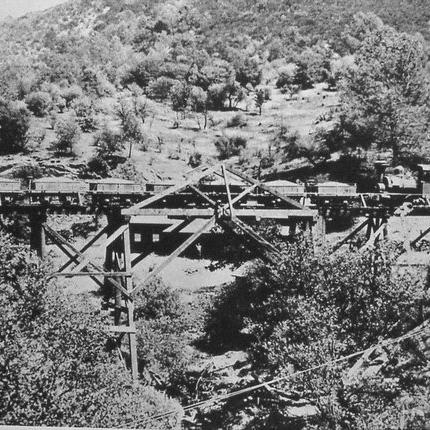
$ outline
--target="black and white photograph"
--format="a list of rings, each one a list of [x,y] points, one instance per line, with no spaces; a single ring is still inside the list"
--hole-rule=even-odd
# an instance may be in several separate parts
[[[143,430],[430,430],[430,0],[0,0],[0,430],[128,429]]]

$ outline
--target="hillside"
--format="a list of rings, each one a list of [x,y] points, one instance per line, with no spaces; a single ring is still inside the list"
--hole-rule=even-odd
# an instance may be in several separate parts
[[[203,162],[212,162],[217,156],[213,141],[224,137],[245,137],[247,149],[240,158],[232,159],[255,174],[263,158],[272,158],[271,149],[280,133],[287,127],[292,140],[296,131],[305,139],[320,126],[329,127],[337,101],[336,93],[326,91],[327,71],[339,55],[346,52],[345,37],[354,14],[361,11],[378,13],[388,24],[395,25],[399,30],[420,31],[427,37],[429,13],[422,0],[370,1],[259,1],[237,0],[228,2],[183,0],[169,1],[134,1],[83,0],[66,3],[43,12],[33,13],[19,19],[0,23],[0,89],[4,98],[25,101],[30,94],[42,91],[49,100],[46,114],[32,117],[30,135],[43,135],[42,141],[33,146],[28,158],[38,162],[57,157],[49,148],[56,138],[53,129],[56,120],[47,117],[47,112],[59,118],[64,116],[61,104],[66,99],[66,114],[77,110],[70,109],[74,99],[89,98],[95,117],[93,130],[84,130],[76,149],[76,159],[60,158],[61,163],[83,166],[95,153],[93,143],[98,130],[105,122],[117,126],[116,105],[125,96],[124,89],[136,84],[147,99],[139,145],[135,145],[133,160],[144,179],[159,177],[176,177],[188,169],[189,157],[198,152]],[[312,83],[294,99],[275,85],[280,72],[289,69],[292,62],[305,61]],[[200,90],[199,97],[206,97],[207,119],[202,119],[202,106],[173,107],[169,94],[172,88],[184,82]],[[260,119],[255,104],[255,88],[266,88],[269,100],[265,100]],[[2,172],[10,173],[10,167],[19,164],[20,160],[3,160]],[[242,123],[232,127],[227,125],[239,112],[244,118]],[[277,159],[265,164],[282,164],[284,160]],[[82,169],[78,168],[75,173],[80,176]],[[334,50],[328,48],[325,42],[330,43]],[[208,127],[202,127],[203,121],[208,122]]]

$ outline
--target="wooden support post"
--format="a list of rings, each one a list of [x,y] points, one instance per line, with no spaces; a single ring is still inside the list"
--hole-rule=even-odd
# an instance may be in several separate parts
[[[104,291],[105,301],[108,302],[110,298],[113,298],[115,302],[115,306],[114,315],[115,325],[120,325],[122,303],[121,302],[121,291],[115,288],[112,292],[110,285],[110,280],[107,276],[104,281]],[[105,252],[105,261],[104,266],[107,271],[117,271],[120,269],[115,258],[115,241],[112,242],[108,241]],[[108,239],[115,234],[115,233],[121,225],[121,214],[117,211],[113,211],[107,214],[107,226],[106,231]],[[114,280],[119,283],[119,278]],[[81,261],[85,263],[87,259]],[[79,264],[76,268],[80,268]]]
[[[130,296],[126,301],[127,311],[127,326],[132,331],[128,334],[129,340],[129,347],[132,378],[134,382],[138,379],[138,365],[137,352],[136,331],[134,317],[134,304],[132,296],[131,298],[131,293],[133,289],[132,280],[130,277],[124,277],[123,280],[125,289],[130,293]],[[124,232],[123,237],[124,259],[124,268],[125,272],[131,272],[131,265],[132,263],[131,258],[130,235],[130,228]]]
[[[366,237],[366,241],[370,240],[372,233],[374,229],[374,220],[372,216],[370,214],[369,216],[367,226]]]
[[[314,245],[319,246],[321,246],[325,244],[326,234],[326,221],[324,217],[320,215],[318,215],[312,227],[312,234]]]
[[[38,210],[30,214],[30,226],[31,230],[30,237],[30,248],[36,251],[38,255],[42,259],[46,257],[46,241],[44,225],[47,219],[46,211],[42,210]]]
[[[292,238],[293,237],[296,235],[297,223],[295,220],[291,220],[289,224],[289,234]]]
[[[232,200],[229,183],[224,164],[222,166],[222,172],[226,189],[228,200],[229,216],[230,220],[234,215],[233,210],[233,205]]]

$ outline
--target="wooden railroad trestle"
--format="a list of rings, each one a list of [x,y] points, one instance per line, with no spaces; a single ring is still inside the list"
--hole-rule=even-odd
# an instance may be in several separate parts
[[[114,321],[109,330],[115,337],[119,347],[124,336],[128,336],[128,343],[131,373],[134,380],[139,377],[138,362],[136,343],[136,329],[134,317],[134,302],[137,294],[145,285],[162,272],[167,265],[200,239],[203,234],[211,232],[215,227],[219,227],[228,234],[233,234],[254,244],[266,258],[276,261],[280,255],[280,250],[259,235],[245,220],[276,219],[284,223],[291,223],[293,232],[299,223],[311,231],[316,224],[317,212],[303,206],[296,201],[280,194],[261,183],[241,173],[222,165],[196,170],[189,179],[139,203],[125,210],[118,208],[107,214],[107,226],[102,228],[79,250],[46,223],[46,215],[40,214],[34,217],[34,235],[32,246],[38,250],[40,257],[45,255],[45,234],[69,259],[54,273],[49,277],[77,277],[88,276],[101,288],[106,297],[106,305],[113,307]],[[154,230],[160,232],[162,241],[190,226],[194,222],[198,225],[181,237],[180,243],[139,285],[133,286],[132,275],[136,269],[153,250],[152,246],[135,247],[134,238],[136,231],[147,239]],[[235,207],[246,196],[257,189],[275,196],[280,207],[253,210]],[[210,175],[217,175],[223,179],[225,190],[224,201],[216,200],[199,189],[200,180]],[[165,207],[165,199],[183,190],[190,190],[204,202],[200,207]],[[248,186],[237,195],[232,195],[230,187],[230,176],[241,179]],[[104,264],[94,262],[90,252],[96,243],[105,251]],[[154,237],[144,243],[151,245]],[[171,221],[166,229],[166,219]],[[151,225],[145,224],[149,218]],[[161,221],[157,224],[157,216]]]
[[[43,258],[46,254],[46,236],[69,258],[50,278],[69,277],[90,277],[105,294],[105,306],[113,309],[113,324],[107,328],[120,348],[124,335],[128,337],[130,365],[133,380],[139,377],[136,341],[136,328],[134,318],[134,303],[137,293],[150,281],[164,270],[166,266],[200,239],[202,235],[218,228],[227,233],[243,239],[247,245],[252,244],[253,249],[258,249],[265,258],[277,262],[280,256],[280,251],[257,233],[247,221],[257,222],[262,219],[276,220],[289,228],[290,234],[295,234],[298,225],[311,232],[315,244],[324,243],[325,221],[316,211],[303,206],[295,200],[282,195],[262,183],[223,165],[196,169],[188,179],[127,209],[113,206],[107,214],[107,225],[99,230],[79,250],[47,224],[47,210],[43,207],[23,209],[29,215],[31,228],[30,245]],[[365,231],[365,241],[362,249],[368,248],[387,235],[387,223],[391,213],[387,208],[374,208],[364,205],[358,213],[366,218],[333,247],[333,251],[351,243],[358,234]],[[163,245],[173,236],[180,240],[160,265],[147,274],[146,278],[137,286],[133,286],[132,277],[137,268],[154,249],[155,236],[159,236],[157,240]],[[274,196],[275,206],[251,208],[241,204],[242,200],[257,191]],[[202,191],[199,181],[214,174],[222,179],[224,190],[219,194]],[[193,194],[200,203],[192,205],[173,203],[168,199],[185,191]],[[104,252],[104,263],[95,262],[90,252],[97,243]],[[241,191],[231,192],[231,177],[244,183]],[[430,232],[429,227],[409,243],[413,246]],[[134,238],[136,234],[144,238],[138,247]]]

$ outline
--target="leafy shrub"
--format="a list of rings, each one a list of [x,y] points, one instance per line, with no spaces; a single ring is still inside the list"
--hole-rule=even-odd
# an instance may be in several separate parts
[[[294,74],[293,72],[288,70],[283,70],[279,75],[276,81],[276,87],[280,89],[286,86],[288,86],[294,83]]]
[[[220,110],[224,109],[227,98],[227,93],[225,84],[218,83],[214,83],[209,86],[208,91],[208,103],[211,109]]]
[[[42,169],[36,164],[28,164],[30,165],[25,165],[17,167],[13,172],[13,177],[22,180],[24,185],[28,187],[30,178],[31,179],[37,179],[42,177],[43,175]]]
[[[135,183],[142,184],[146,181],[141,171],[139,171],[133,159],[128,158],[123,162],[117,165],[115,169],[112,172],[112,176],[134,181]]]
[[[136,319],[155,319],[163,317],[169,317],[174,318],[180,316],[181,310],[178,293],[171,290],[160,278],[156,278],[139,291],[136,297],[135,313]]]
[[[164,101],[168,99],[171,90],[174,85],[177,81],[163,76],[151,81],[148,86],[148,93],[150,97],[156,100],[160,101]]]
[[[172,87],[170,92],[170,96],[173,110],[180,112],[186,109],[188,104],[190,92],[190,87],[187,83],[183,82],[176,82]]]
[[[0,153],[15,153],[25,150],[27,141],[27,135],[30,124],[30,112],[22,103],[10,102],[0,99]]]
[[[247,121],[245,117],[241,114],[234,114],[227,122],[227,127],[231,127],[229,128],[236,127],[243,127],[247,125]]]
[[[141,320],[136,322],[137,330],[137,342],[138,354],[144,369],[144,376],[156,386],[165,389],[170,386],[174,385],[174,381],[181,378],[190,359],[190,353],[188,352],[186,338],[184,334],[185,329],[183,321],[178,318],[163,317],[152,320]]]
[[[238,62],[233,61],[236,71],[236,79],[244,88],[247,84],[251,84],[254,88],[261,83],[262,75],[262,69],[257,58],[253,58],[248,56],[246,56]]]
[[[230,137],[222,136],[215,141],[214,144],[218,152],[218,156],[221,160],[229,158],[233,156],[239,155],[243,149],[245,149],[247,145],[247,141],[245,137],[240,136],[236,136]]]
[[[2,234],[0,238],[0,279],[2,286],[0,293],[0,303],[2,307],[0,341],[2,348],[0,398],[1,423],[9,425],[28,425],[122,427],[130,422],[144,420],[160,411],[177,410],[174,418],[149,423],[146,429],[179,429],[181,410],[178,404],[155,390],[140,383],[132,384],[129,373],[118,360],[117,354],[107,351],[104,330],[105,321],[97,319],[87,298],[64,294],[61,289],[52,287],[45,280],[45,272],[39,261],[32,257],[24,247],[17,246],[8,235]]]
[[[72,85],[72,86],[65,88],[64,87],[61,91],[61,97],[65,100],[66,106],[67,108],[71,107],[72,102],[77,99],[83,96],[83,92],[80,86],[76,85]]]
[[[301,156],[300,149],[301,137],[298,131],[292,129],[287,125],[281,125],[273,140],[276,151],[281,153],[285,156],[285,160],[289,161],[300,156]]]
[[[98,157],[102,159],[107,160],[111,158],[124,148],[124,144],[121,133],[106,123],[105,123],[99,131],[95,134],[94,144],[96,148],[96,153]]]
[[[68,155],[73,155],[74,153],[75,146],[79,141],[81,134],[80,127],[75,116],[73,115],[68,115],[58,120],[55,125],[54,132],[55,130],[56,139],[53,143],[53,147],[55,151],[61,154]]]
[[[72,100],[71,107],[74,111],[79,124],[83,132],[88,132],[92,131],[96,129],[96,114],[93,101],[88,97],[82,97]]]
[[[50,94],[42,91],[32,92],[28,94],[25,100],[28,108],[35,116],[40,117],[44,117],[48,112],[52,105],[52,100]]]
[[[86,173],[90,175],[95,174],[101,177],[107,177],[110,169],[110,167],[108,163],[105,158],[104,158],[99,155],[97,155],[93,157],[88,161],[87,166]]]
[[[255,94],[255,103],[256,105],[259,110],[259,115],[263,114],[262,113],[262,107],[263,105],[266,101],[265,93],[263,89],[258,89]]]
[[[46,129],[44,128],[33,128],[27,135],[27,141],[26,146],[29,151],[40,146],[45,139],[46,137]]]
[[[139,291],[136,297],[136,305],[135,312],[138,330],[138,353],[144,367],[147,378],[163,388],[170,385],[174,379],[178,378],[184,371],[188,358],[186,338],[187,323],[183,306],[180,302],[178,293],[173,291],[158,278],[156,278]]]
[[[190,156],[189,158],[188,165],[192,167],[193,168],[195,168],[201,165],[202,161],[202,155],[200,152],[196,151],[194,151]]]
[[[387,244],[367,251],[345,251],[333,254],[322,250],[316,255],[307,239],[288,245],[277,244],[283,248],[283,258],[280,264],[257,263],[245,276],[223,290],[216,301],[207,324],[207,333],[213,347],[225,346],[231,348],[248,346],[255,366],[274,375],[286,374],[323,363],[369,347],[383,338],[394,338],[407,332],[430,317],[430,301],[427,284],[421,271],[411,268],[399,271],[395,265],[396,247]],[[372,391],[367,390],[365,384],[358,389],[342,385],[342,366],[331,366],[278,385],[279,389],[296,393],[297,398],[305,398],[318,403],[322,412],[318,419],[320,424],[335,420],[339,423],[349,420],[358,424],[353,428],[363,428],[357,423],[362,419],[368,419],[366,407],[375,400],[373,414],[384,413],[394,399],[401,401],[399,394],[402,389],[416,396],[416,384],[426,388],[410,373],[403,378],[404,362],[391,360],[385,369],[390,375],[391,385],[397,385],[396,393],[374,380]],[[269,411],[276,413],[276,406],[265,404]],[[422,365],[408,361],[418,372]],[[392,372],[397,363],[401,363],[397,372]],[[330,396],[330,403],[319,403]],[[395,384],[397,377],[403,381]],[[410,345],[404,349],[411,351]]]

